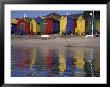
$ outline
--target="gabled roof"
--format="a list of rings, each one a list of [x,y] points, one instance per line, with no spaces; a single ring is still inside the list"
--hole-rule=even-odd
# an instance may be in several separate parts
[[[26,22],[30,23],[32,19],[33,18],[26,17],[24,18],[23,18]]]
[[[20,18],[14,18],[18,21]]]
[[[31,18],[31,19],[30,23],[33,19],[36,23],[36,18]]]
[[[12,25],[13,24],[17,24],[17,20],[14,18],[12,19],[11,20]]]
[[[77,14],[71,14],[70,17],[74,19],[76,19],[80,17],[81,16],[83,16],[83,14],[81,13]]]
[[[49,14],[48,13],[47,17],[52,17],[50,16],[56,17],[53,19],[59,20],[61,17],[62,16],[54,12]]]
[[[92,17],[91,15],[90,17],[90,13],[92,13],[93,15],[93,11],[85,11],[83,15],[85,19],[88,19]],[[100,11],[94,11],[94,18],[97,20],[100,20]]]
[[[39,16],[36,18],[36,22],[39,23],[42,21],[43,17]]]

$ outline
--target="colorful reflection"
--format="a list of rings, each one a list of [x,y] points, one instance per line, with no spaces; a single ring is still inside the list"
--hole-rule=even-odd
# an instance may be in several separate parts
[[[37,62],[37,49],[36,48],[32,48],[31,57],[30,56],[31,60],[30,67],[31,69]]]
[[[52,69],[51,71],[52,67],[52,52],[50,48],[46,50],[45,59],[47,71],[47,76],[49,77],[53,76]]]
[[[99,60],[100,56],[99,58],[100,52],[99,54],[100,51],[96,49],[89,49],[91,48],[85,50],[85,69],[87,73],[86,76],[91,77],[101,76],[100,75],[100,58]],[[97,50],[97,51],[96,52],[96,50]],[[98,65],[98,63],[99,63],[99,64]]]
[[[85,76],[84,65],[85,65],[84,56],[84,49],[82,48],[75,48],[74,51],[74,63],[73,61],[74,67],[73,65],[74,69],[74,76],[79,77]]]
[[[43,49],[40,47],[16,47],[12,46],[11,53],[11,76],[14,77],[99,77],[100,75],[100,49],[96,48],[83,48],[79,47],[69,48],[65,48],[61,49],[57,48],[43,48]]]
[[[47,68],[51,68],[52,66],[52,56],[51,49],[47,49],[46,52],[46,53],[45,57],[47,58],[45,58],[47,66]]]
[[[59,53],[58,55],[59,51],[58,49],[52,49],[52,70],[53,76],[57,76],[59,73]]]
[[[66,62],[64,50],[60,50],[59,53],[59,73],[62,74],[63,74],[66,68]]]
[[[72,50],[68,49],[66,49],[66,54],[65,52],[66,56],[66,69],[65,76],[73,76],[73,55],[74,55]]]
[[[30,55],[29,53],[30,49],[26,48],[27,49],[23,49],[25,53],[23,53],[23,56],[21,61],[17,66],[22,69],[25,68],[29,68],[30,60],[29,54]],[[17,61],[17,60],[16,59],[16,61]]]
[[[93,62],[94,72],[95,76],[100,76],[100,61],[99,57],[100,59],[100,54],[96,54],[95,57],[94,61]],[[96,53],[100,50],[96,49],[95,52],[96,50],[95,54]]]

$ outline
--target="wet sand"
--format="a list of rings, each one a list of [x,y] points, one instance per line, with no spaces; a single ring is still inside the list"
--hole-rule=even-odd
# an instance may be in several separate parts
[[[71,47],[75,47],[73,46],[77,47],[75,46],[82,47],[96,47],[100,48],[100,37],[78,37],[70,36],[72,37],[68,36],[64,37],[59,36],[61,37],[57,36],[51,36],[51,37],[47,39],[43,38],[40,38],[40,36],[34,37],[36,36],[33,36],[29,37],[25,35],[26,36],[12,36],[11,39],[11,45],[14,46],[40,46],[45,47],[49,46],[50,48],[50,46],[57,47],[64,47],[69,45]]]

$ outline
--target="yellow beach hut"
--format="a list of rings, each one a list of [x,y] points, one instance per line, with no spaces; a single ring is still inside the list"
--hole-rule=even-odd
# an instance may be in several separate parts
[[[37,24],[36,20],[37,19],[33,18],[30,23],[30,32],[35,34],[36,33],[40,32],[40,24]]]
[[[96,30],[99,34],[100,32],[100,20],[96,20]]]
[[[66,16],[61,16],[60,21],[60,34],[62,34],[66,32],[66,30],[67,18]]]
[[[77,27],[75,29],[75,33],[79,34],[80,35],[84,34],[85,32],[85,19],[81,16],[79,16],[76,22],[77,24],[76,23]]]

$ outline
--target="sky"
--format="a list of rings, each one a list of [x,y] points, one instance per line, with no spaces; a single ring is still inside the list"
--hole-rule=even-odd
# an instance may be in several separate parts
[[[61,15],[66,15],[68,12],[69,16],[71,14],[76,14],[83,13],[83,11],[76,11],[72,10],[74,11],[70,10],[71,11],[67,10],[62,11],[64,10],[60,11],[56,10],[58,11],[55,10],[47,11],[46,10],[42,11],[36,11],[38,10],[34,11],[25,11],[21,10],[23,11],[11,11],[11,18],[20,18],[24,17],[24,14],[29,17],[34,18],[38,17],[39,16],[45,16],[53,12],[57,13]]]

